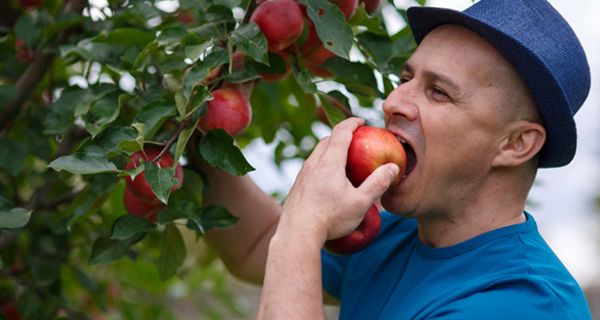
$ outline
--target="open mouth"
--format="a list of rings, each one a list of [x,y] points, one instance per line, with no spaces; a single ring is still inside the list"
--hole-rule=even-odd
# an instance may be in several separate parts
[[[406,155],[406,166],[403,178],[408,176],[413,170],[416,166],[417,165],[417,161],[416,154],[412,146],[405,140],[401,138],[400,141],[401,143],[404,148]]]

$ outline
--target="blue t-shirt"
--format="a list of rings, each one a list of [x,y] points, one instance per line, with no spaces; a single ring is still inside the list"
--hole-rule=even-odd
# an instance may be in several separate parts
[[[336,256],[323,251],[323,283],[326,291],[341,301],[340,319],[511,319],[591,319],[589,308],[581,289],[571,275],[542,238],[531,215],[526,214],[527,221],[521,224],[509,226],[486,233],[461,243],[446,248],[433,248],[422,243],[418,238],[416,220],[398,217],[383,211],[381,231],[377,239],[364,250],[350,256]]]

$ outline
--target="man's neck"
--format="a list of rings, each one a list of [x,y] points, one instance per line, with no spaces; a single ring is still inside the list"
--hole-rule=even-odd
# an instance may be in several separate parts
[[[478,193],[472,192],[470,199],[463,199],[462,204],[445,212],[438,212],[434,214],[422,214],[418,216],[419,236],[422,242],[433,247],[445,247],[457,244],[487,232],[504,227],[525,222],[524,208],[526,199],[526,194],[515,192],[515,188],[510,189],[510,184],[492,183],[481,186]]]
[[[480,235],[496,229],[525,222],[526,218],[522,210],[509,216],[505,214],[501,218],[467,217],[462,217],[458,216],[447,219],[431,219],[419,218],[419,237],[422,242],[430,246],[439,248],[451,246],[465,241]]]

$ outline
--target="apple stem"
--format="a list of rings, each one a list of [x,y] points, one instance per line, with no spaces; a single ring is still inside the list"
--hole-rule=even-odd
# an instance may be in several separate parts
[[[178,126],[176,131],[175,132],[169,139],[165,144],[160,153],[153,159],[150,161],[155,162],[159,160],[167,151],[177,140],[182,131],[184,130],[189,123],[189,120],[183,120],[185,121],[178,122],[177,125]]]
[[[249,3],[247,10],[242,22],[244,24],[248,23],[252,14],[256,8],[257,6],[256,0],[250,0]]]

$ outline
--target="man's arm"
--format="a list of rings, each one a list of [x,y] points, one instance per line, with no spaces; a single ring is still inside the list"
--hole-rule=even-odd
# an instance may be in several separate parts
[[[262,283],[264,276],[268,245],[278,223],[281,208],[277,201],[258,188],[247,175],[240,177],[230,175],[223,171],[203,164],[202,169],[207,178],[210,186],[209,191],[205,196],[205,204],[218,204],[223,205],[234,215],[240,219],[233,227],[211,229],[206,233],[205,238],[208,244],[216,250],[230,272],[239,278],[258,284]]]
[[[385,192],[399,171],[397,165],[389,164],[381,166],[356,189],[346,177],[345,166],[348,149],[354,130],[365,122],[355,117],[344,121],[335,127],[330,137],[321,141],[304,164],[289,195],[282,208],[282,215],[275,233],[270,242],[264,284],[257,319],[320,319],[324,318],[321,273],[321,260],[320,251],[326,240],[340,237],[349,233],[358,226],[368,208]]]

